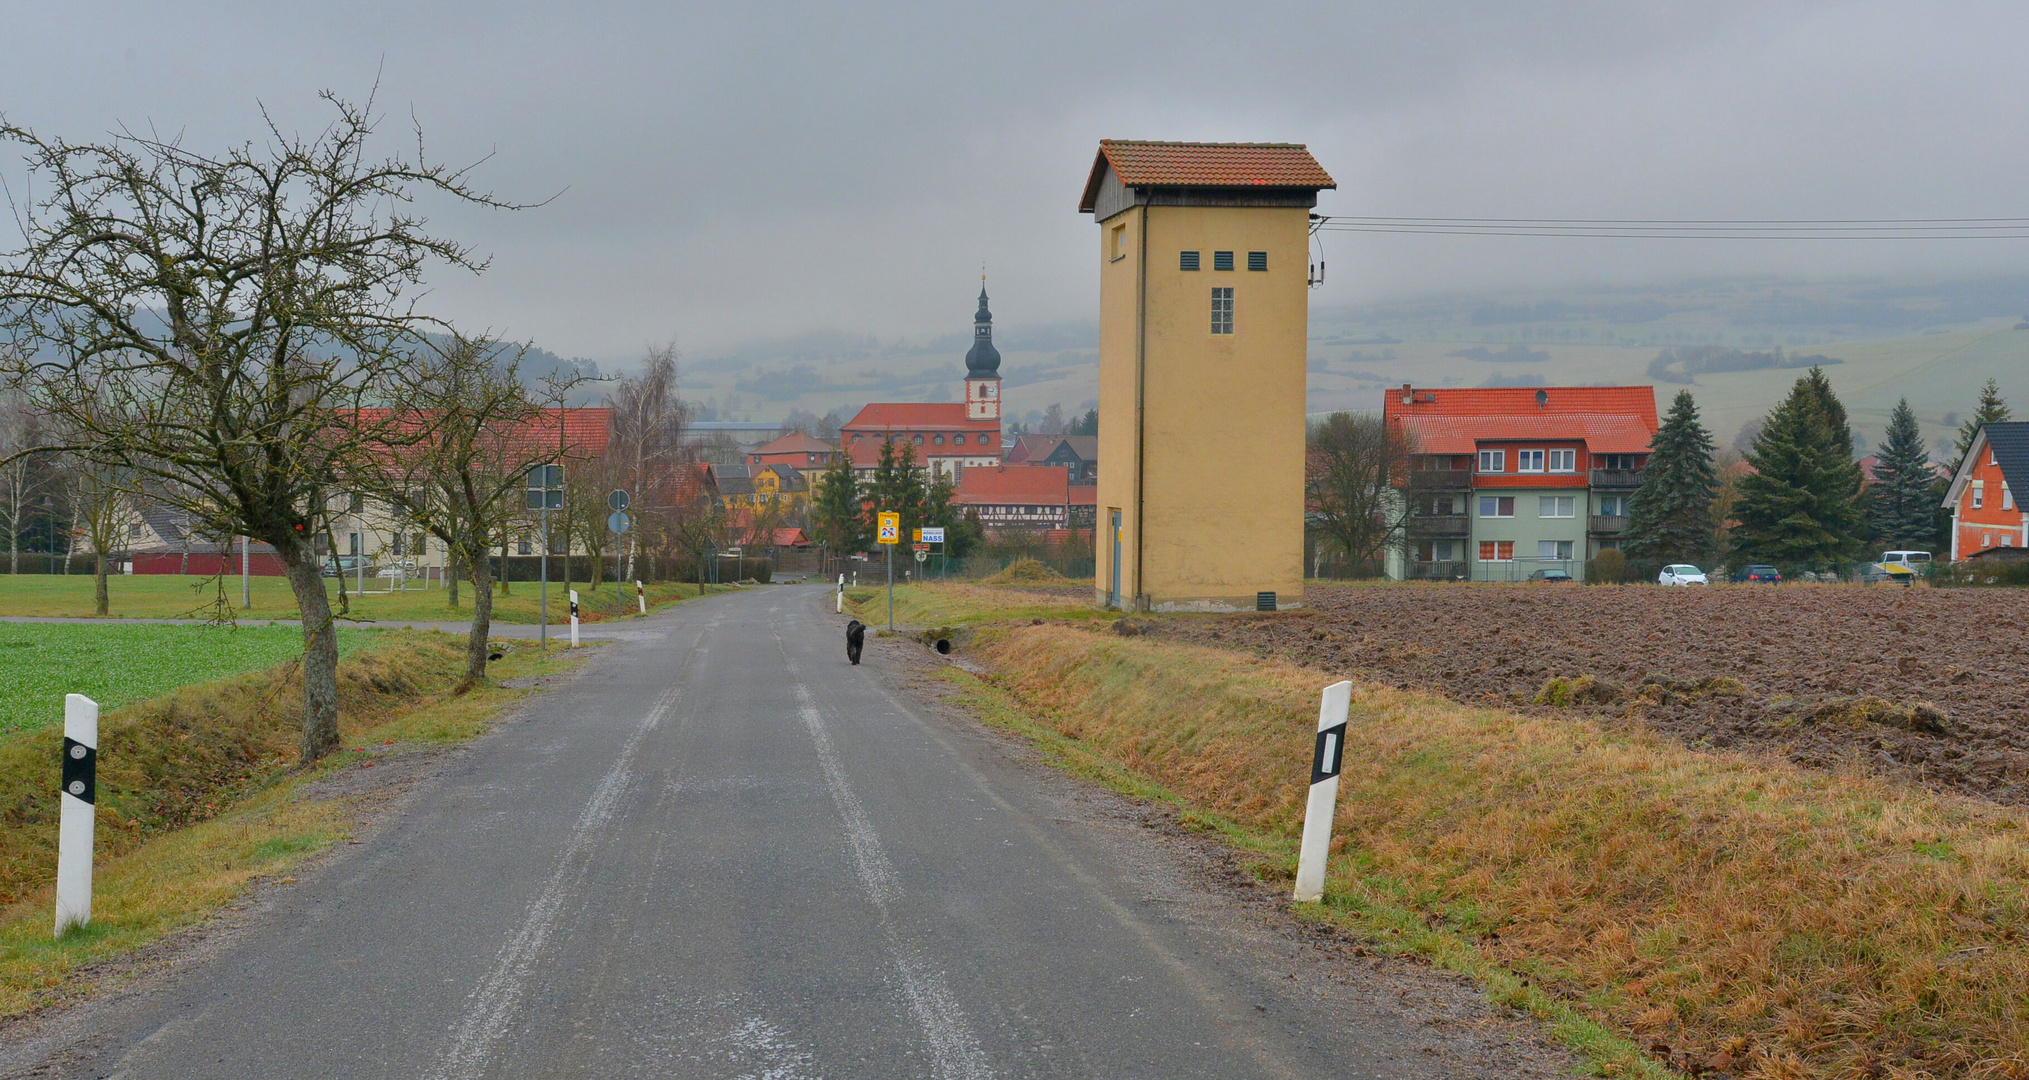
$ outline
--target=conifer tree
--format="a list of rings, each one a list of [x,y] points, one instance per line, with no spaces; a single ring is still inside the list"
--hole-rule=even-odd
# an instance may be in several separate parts
[[[1712,505],[1717,479],[1712,458],[1715,443],[1700,422],[1697,407],[1689,390],[1677,393],[1671,408],[1653,440],[1641,484],[1630,500],[1628,527],[1622,544],[1629,556],[1667,563],[1703,563],[1713,554],[1715,540]]]
[[[1852,438],[1846,415],[1821,368],[1814,367],[1797,381],[1786,399],[1770,412],[1747,460],[1755,472],[1741,479],[1734,514],[1740,523],[1732,532],[1732,545],[1741,555],[1797,569],[1821,569],[1859,554],[1865,524],[1860,471],[1851,456]]]
[[[1869,490],[1870,533],[1880,545],[1890,549],[1934,550],[1940,545],[1940,506],[1947,483],[1931,466],[1919,426],[1906,398],[1900,400],[1892,413]]]
[[[1974,414],[1962,423],[1957,439],[1953,461],[1953,472],[1961,464],[1979,430],[1985,425],[2010,421],[2012,413],[2001,396],[1997,381],[1990,377],[1982,388],[1978,404]]]
[[[927,492],[922,469],[917,465],[913,444],[906,440],[888,439],[882,445],[868,492],[875,512],[894,512],[899,513],[903,544],[909,543],[914,530],[924,524],[923,516]]]
[[[861,491],[848,454],[841,451],[813,485],[811,516],[822,541],[841,554],[863,551],[867,545],[868,535]]]

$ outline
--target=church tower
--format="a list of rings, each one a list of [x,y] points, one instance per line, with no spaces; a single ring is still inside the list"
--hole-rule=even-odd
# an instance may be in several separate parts
[[[976,315],[973,343],[966,356],[966,416],[968,420],[999,422],[1001,415],[999,366],[1001,357],[992,342],[992,320],[983,279]]]

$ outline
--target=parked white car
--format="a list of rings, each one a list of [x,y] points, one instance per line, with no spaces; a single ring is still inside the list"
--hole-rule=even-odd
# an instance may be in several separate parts
[[[1675,564],[1664,567],[1657,578],[1660,585],[1671,586],[1709,585],[1706,574],[1697,567],[1689,564]]]

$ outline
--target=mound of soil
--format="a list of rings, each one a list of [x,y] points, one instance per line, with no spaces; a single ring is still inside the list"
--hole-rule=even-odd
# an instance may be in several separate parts
[[[1274,615],[1188,616],[1149,619],[1148,635],[1285,658],[1369,681],[1438,691],[1463,702],[1546,711],[1577,711],[1641,721],[1694,747],[1761,748],[1820,769],[1845,765],[2010,804],[2029,804],[2029,650],[2022,619],[2029,598],[2014,590],[1944,590],[1804,586],[1691,588],[1441,585],[1312,588],[1303,610]]]
[[[1058,584],[1067,581],[1064,576],[1048,565],[1034,559],[1020,558],[999,571],[982,579],[984,583],[997,585]]]

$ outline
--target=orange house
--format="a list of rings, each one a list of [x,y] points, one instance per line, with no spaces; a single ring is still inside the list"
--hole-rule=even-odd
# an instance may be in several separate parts
[[[2021,506],[2019,493],[2029,490],[2029,421],[1988,424],[1978,432],[1953,479],[1944,504],[1953,513],[1950,560],[1955,561],[1979,557],[1995,550],[2029,548],[2029,512]]]

